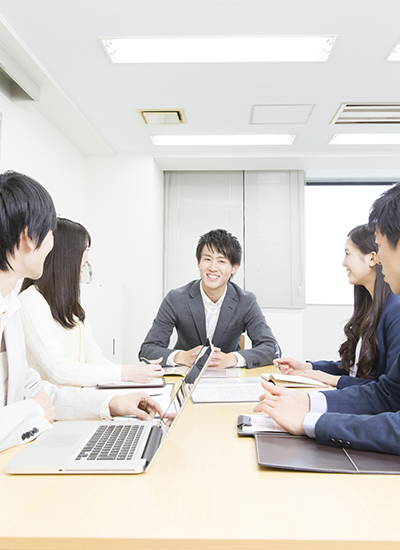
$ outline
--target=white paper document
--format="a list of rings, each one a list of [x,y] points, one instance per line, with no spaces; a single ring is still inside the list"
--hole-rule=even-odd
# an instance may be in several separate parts
[[[278,425],[272,418],[265,414],[263,415],[251,415],[247,418],[251,418],[251,426],[243,425],[241,428],[242,433],[247,433],[252,434],[262,432],[287,432],[283,428]]]
[[[264,391],[261,385],[260,377],[247,377],[243,378],[215,379],[201,379],[193,394],[192,399],[194,403],[223,403],[246,402],[259,402],[259,397]]]
[[[163,410],[164,412],[170,403],[174,384],[170,383],[172,384],[167,384],[163,387],[159,388],[149,388],[144,391],[158,402]],[[131,393],[136,393],[143,390],[141,389],[118,389],[110,390],[98,389],[91,387],[86,387],[81,390],[87,392],[102,392],[104,395],[104,399],[112,395],[123,395]]]

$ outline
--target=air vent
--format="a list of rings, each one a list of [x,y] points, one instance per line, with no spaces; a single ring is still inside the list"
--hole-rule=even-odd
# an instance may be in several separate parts
[[[400,103],[343,103],[340,107],[338,111],[331,122],[331,124],[400,124]]]
[[[183,109],[137,109],[146,124],[157,125],[183,124],[187,122]]]

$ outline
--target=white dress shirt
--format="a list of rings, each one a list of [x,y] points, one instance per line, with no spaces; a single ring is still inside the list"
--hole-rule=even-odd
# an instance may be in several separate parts
[[[8,369],[7,351],[6,350],[3,336],[4,330],[11,316],[21,307],[20,303],[13,290],[4,297],[0,293],[0,339],[1,343],[0,354],[0,406],[7,406]],[[36,404],[40,413],[44,418],[44,410],[37,402]]]

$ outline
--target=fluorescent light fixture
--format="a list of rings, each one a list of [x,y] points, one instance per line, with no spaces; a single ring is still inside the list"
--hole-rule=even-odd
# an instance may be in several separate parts
[[[398,42],[390,54],[387,59],[389,61],[400,61],[400,42]]]
[[[155,145],[160,146],[195,146],[212,145],[210,146],[231,145],[291,145],[296,137],[296,134],[270,134],[268,135],[185,135],[181,136],[173,135],[165,135],[149,136]]]
[[[266,36],[264,37],[165,37],[149,38],[102,38],[101,40],[111,60],[115,63],[215,63],[238,62],[323,62],[327,60],[337,37],[333,36]]]
[[[400,145],[400,134],[335,134],[332,138],[329,143],[331,145]]]

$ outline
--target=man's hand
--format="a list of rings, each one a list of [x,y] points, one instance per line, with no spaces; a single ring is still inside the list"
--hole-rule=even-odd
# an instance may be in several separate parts
[[[153,399],[144,392],[138,392],[124,395],[114,396],[109,403],[109,408],[111,416],[120,416],[133,415],[142,420],[152,419],[157,414],[159,414],[161,418],[164,414],[158,402]]]
[[[42,408],[44,412],[45,418],[48,422],[53,423],[55,419],[55,408],[52,399],[50,399],[46,393],[42,392],[32,397],[33,400]]]
[[[265,412],[282,427],[290,433],[296,435],[304,435],[303,421],[306,415],[309,411],[310,406],[308,394],[299,392],[285,388],[278,387],[268,382],[262,381],[262,385],[269,393],[260,395],[260,403],[254,408],[254,412]]]
[[[186,351],[179,351],[174,357],[174,362],[178,364],[185,365],[191,367],[194,362],[196,358],[202,347],[201,345]]]
[[[280,358],[273,361],[274,365],[279,368],[283,374],[292,374],[297,375],[304,371],[308,371],[312,368],[312,364],[308,362],[302,362],[292,358]]]
[[[212,358],[209,364],[209,367],[215,367],[213,368],[223,369],[231,367],[235,367],[237,364],[237,357],[232,353],[226,353],[222,352],[220,348],[214,347],[214,353]]]
[[[132,365],[123,365],[121,369],[121,377],[122,381],[131,381],[137,383],[146,383],[150,382],[153,378],[162,376],[164,375],[164,371],[160,364],[163,358],[158,358],[160,359],[150,361],[150,364],[140,363]]]

